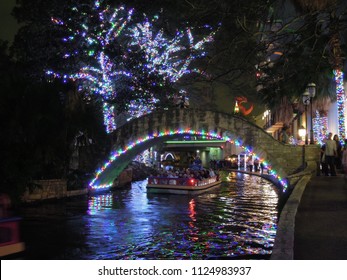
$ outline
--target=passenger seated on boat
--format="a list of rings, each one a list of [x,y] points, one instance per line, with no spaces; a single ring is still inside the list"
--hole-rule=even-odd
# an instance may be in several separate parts
[[[205,169],[203,169],[202,172],[203,172],[203,176],[205,179],[210,178],[209,170]]]
[[[185,185],[186,184],[186,180],[191,177],[190,176],[188,173],[180,173],[180,178],[182,179],[178,182],[182,185]]]
[[[211,167],[209,170],[209,176],[212,177],[216,176],[215,173]]]
[[[201,165],[196,163],[197,162],[193,162],[192,165],[190,165],[189,169],[194,171],[199,170],[203,169],[202,168],[202,166]]]
[[[214,171],[212,168],[208,169],[203,168],[198,170],[193,168],[184,168],[180,169],[174,168],[173,170],[169,170],[165,171],[164,169],[160,169],[152,176],[156,178],[152,181],[156,184],[185,185],[187,184],[187,179],[193,179],[197,180],[202,183],[208,182],[207,179],[211,178],[218,177],[217,171]]]
[[[177,177],[176,173],[171,172],[168,174],[168,178],[178,178],[178,175]],[[177,180],[169,180],[169,184],[174,185],[176,185]]]
[[[193,177],[195,179],[201,181],[199,180],[203,180],[203,176],[199,173],[201,172],[195,171]]]
[[[166,171],[172,171],[173,170],[173,166],[171,165],[167,165],[165,168]]]
[[[199,156],[197,156],[195,160],[194,159],[194,163],[197,165],[200,165],[201,167],[202,162]]]
[[[168,175],[167,172],[165,172],[163,173],[158,176],[159,178],[159,184],[168,184],[168,180],[167,179]]]

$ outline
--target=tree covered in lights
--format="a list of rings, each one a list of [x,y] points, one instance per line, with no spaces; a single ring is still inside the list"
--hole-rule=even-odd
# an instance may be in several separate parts
[[[204,48],[207,43],[212,41],[213,33],[198,41],[194,40],[192,29],[188,28],[184,31],[177,31],[174,36],[167,36],[162,29],[158,29],[155,25],[156,17],[149,19],[145,17],[142,21],[133,19],[134,10],[123,7],[113,8],[99,1],[95,1],[93,6],[87,9],[76,6],[71,9],[78,14],[77,19],[81,20],[77,26],[75,20],[69,19],[65,21],[61,18],[51,17],[54,23],[63,29],[71,31],[63,40],[67,45],[67,51],[62,55],[68,66],[74,60],[78,66],[69,71],[48,70],[46,74],[66,80],[70,79],[78,81],[81,89],[91,95],[97,96],[103,107],[104,123],[108,133],[116,129],[115,114],[127,111],[130,115],[130,119],[150,112],[164,100],[172,97],[172,90],[167,91],[183,76],[199,70],[189,68],[192,61],[197,58],[205,55]],[[83,15],[83,21],[79,18]]]
[[[264,34],[269,48],[264,54],[264,62],[259,69],[259,82],[261,90],[259,92],[268,108],[277,109],[283,100],[287,100],[289,106],[296,100],[301,100],[301,96],[308,84],[314,82],[317,86],[317,93],[314,99],[314,106],[321,112],[327,112],[329,103],[323,102],[326,100],[337,101],[339,134],[342,139],[345,134],[344,106],[345,102],[343,83],[343,57],[347,50],[344,39],[347,34],[346,16],[347,6],[346,1],[334,0],[313,1],[299,0],[277,1],[276,5]],[[281,13],[281,7],[287,6],[287,8]],[[271,58],[268,62],[265,58]],[[292,9],[288,8],[293,4]]]
[[[326,71],[327,59],[322,38],[318,38],[317,44],[305,44],[316,41],[312,34],[321,36],[325,34],[315,33],[315,21],[316,17],[297,14],[292,19],[292,23],[299,23],[305,20],[302,28],[295,28],[287,22],[285,18],[287,10],[283,13],[278,12],[286,1],[278,0],[273,1],[241,0],[204,1],[196,0],[189,1],[153,0],[149,6],[146,1],[138,0],[130,0],[125,3],[130,7],[136,7],[132,23],[145,23],[141,13],[149,14],[150,21],[156,13],[160,12],[159,17],[156,23],[169,37],[174,37],[177,30],[184,30],[186,26],[202,26],[207,23],[213,26],[222,23],[214,39],[213,51],[208,54],[207,58],[198,62],[209,62],[197,66],[210,74],[206,76],[199,76],[199,83],[192,84],[192,79],[181,78],[178,83],[189,90],[191,105],[195,105],[201,108],[217,108],[215,102],[218,102],[219,86],[226,87],[230,101],[234,101],[234,96],[243,95],[256,104],[261,98],[263,103],[270,106],[275,106],[281,101],[281,97],[292,97],[297,98],[303,91],[303,87],[309,82],[314,81],[317,85],[317,98],[323,94],[328,93],[330,72]],[[61,59],[68,49],[68,45],[75,43],[74,49],[79,49],[78,40],[62,43],[62,37],[68,37],[71,31],[79,27],[79,23],[86,19],[95,2],[91,0],[67,0],[63,1],[55,0],[50,1],[38,0],[17,0],[20,5],[16,16],[23,25],[17,37],[15,46],[16,56],[25,63],[30,74],[42,74],[42,69],[52,69],[59,73],[71,73],[74,68],[76,73],[81,66],[66,58],[62,64]],[[258,70],[254,65],[259,65],[266,60],[268,54],[267,50],[270,45],[275,46],[273,52],[278,51],[283,52],[282,61],[272,68],[262,69],[268,77],[260,82],[265,86],[261,93],[257,93],[256,88]],[[50,21],[52,17],[69,20],[71,30],[58,25],[52,26]],[[156,88],[151,90],[157,98],[161,91],[161,87],[165,87],[165,91],[171,91],[173,86],[160,83],[156,83]],[[266,28],[284,18],[284,24],[278,32]],[[108,0],[112,7],[118,7],[122,1],[114,0]],[[129,87],[129,94],[118,92],[118,96],[130,96],[132,92]],[[73,6],[78,7],[80,14],[72,10]],[[264,44],[263,38],[272,38]],[[156,77],[153,77],[152,81],[162,81]],[[131,107],[138,108],[138,102]],[[198,30],[194,28],[193,32],[194,36]],[[121,105],[122,99],[115,103]],[[217,107],[226,105],[225,101]],[[143,59],[140,54],[137,60]],[[281,49],[277,48],[279,42]],[[312,23],[309,27],[306,23]],[[164,94],[162,100],[166,100]],[[267,54],[262,57],[261,53]],[[300,75],[304,73],[311,75]]]
[[[318,25],[327,37],[328,41],[323,49],[326,50],[330,65],[333,71],[335,86],[335,91],[337,104],[338,124],[338,135],[341,140],[346,138],[346,130],[345,109],[346,99],[345,94],[343,69],[344,67],[344,55],[343,55],[346,43],[343,38],[346,36],[346,18],[347,5],[345,1],[337,0],[325,0],[317,1],[293,0],[293,2],[299,6],[302,12],[308,12],[318,19],[316,19]]]
[[[188,89],[191,105],[206,109],[224,109],[231,106],[225,102],[220,103],[220,86],[225,87],[229,99],[233,101],[235,96],[243,95],[253,102],[259,99],[255,89],[256,82],[254,65],[259,63],[258,51],[264,47],[258,42],[259,22],[264,21],[268,13],[269,5],[273,1],[243,0],[228,1],[230,0],[206,1],[196,0],[188,1],[154,0],[149,2],[140,0],[128,0],[125,5],[136,8],[133,17],[133,23],[143,23],[145,20],[142,14],[147,13],[150,23],[156,14],[160,16],[155,21],[154,35],[162,29],[167,39],[175,37],[177,30],[186,30],[187,26],[195,27],[208,25],[215,26],[221,24],[214,39],[216,43],[208,50],[208,54],[205,58],[192,61],[190,68],[203,69],[208,75],[184,76],[173,86]],[[43,75],[42,69],[50,69],[62,74],[72,73],[71,69],[75,69],[75,74],[80,67],[79,60],[66,59],[63,64],[61,58],[68,50],[81,48],[77,40],[62,43],[62,38],[70,36],[70,31],[79,29],[79,24],[87,19],[90,12],[90,8],[94,6],[94,0],[67,0],[63,1],[55,0],[48,1],[40,0],[17,0],[18,6],[16,10],[16,17],[23,26],[16,39],[14,50],[21,61],[25,63],[29,74],[39,76]],[[150,90],[158,100],[167,101],[164,94],[160,99],[162,91],[173,91],[172,85],[164,83],[154,75],[151,80],[158,81],[155,88]],[[65,23],[69,23],[70,30],[58,25],[52,26],[50,18],[63,19]],[[201,38],[209,32],[204,28],[194,28],[191,33],[197,38]],[[106,0],[102,3],[108,3],[113,7],[118,7],[123,1],[115,0]],[[78,7],[80,12],[73,11],[70,7]],[[98,17],[92,17],[95,22]],[[140,55],[137,59],[142,59]],[[122,95],[118,91],[118,96]]]

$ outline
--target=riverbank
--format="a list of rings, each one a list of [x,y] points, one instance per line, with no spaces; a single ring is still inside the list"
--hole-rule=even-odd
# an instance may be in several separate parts
[[[21,198],[21,203],[34,203],[52,200],[57,200],[72,197],[78,196],[87,195],[89,191],[87,183],[82,184],[72,189],[69,188],[67,179],[52,179],[48,180],[34,180],[32,186],[27,188]],[[125,170],[123,170],[114,183],[113,188],[120,188],[128,185],[134,181],[138,181],[146,179],[149,175],[153,173],[153,168],[145,166],[144,164],[136,162],[132,162]]]

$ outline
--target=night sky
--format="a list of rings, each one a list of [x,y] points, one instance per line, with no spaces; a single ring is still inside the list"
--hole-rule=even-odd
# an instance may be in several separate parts
[[[0,0],[0,39],[5,40],[12,41],[18,27],[18,25],[14,17],[11,16],[11,12],[13,8],[15,5],[16,0]]]

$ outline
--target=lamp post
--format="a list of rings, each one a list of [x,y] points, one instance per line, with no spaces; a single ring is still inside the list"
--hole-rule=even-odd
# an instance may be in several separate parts
[[[308,135],[307,126],[308,122],[307,115],[307,107],[310,103],[310,95],[308,91],[306,90],[303,94],[302,99],[303,97],[303,103],[305,107],[305,115],[306,121],[305,119],[306,124],[305,139],[305,145],[308,145]]]
[[[307,86],[307,90],[309,94],[310,100],[310,117],[311,115],[310,124],[310,144],[314,144],[313,124],[313,117],[312,108],[313,98],[315,97],[316,89],[316,85],[313,83],[309,83]]]

